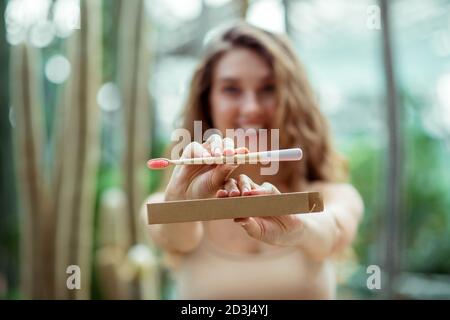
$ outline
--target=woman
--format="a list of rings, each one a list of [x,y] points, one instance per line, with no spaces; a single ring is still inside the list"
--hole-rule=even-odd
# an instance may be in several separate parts
[[[325,206],[324,214],[296,214],[274,217],[257,217],[148,226],[151,239],[170,256],[180,258],[174,269],[179,299],[330,299],[335,297],[336,284],[332,256],[348,246],[354,237],[363,212],[363,204],[357,191],[345,181],[347,174],[345,163],[332,147],[326,121],[319,110],[304,71],[288,41],[283,37],[240,22],[227,29],[210,41],[203,58],[193,76],[184,115],[184,127],[193,134],[194,121],[202,121],[203,129],[216,128],[225,135],[226,129],[253,128],[279,129],[279,148],[301,147],[305,155],[300,162],[281,162],[277,175],[260,175],[260,165],[232,165],[176,166],[164,192],[151,196],[149,201],[164,201],[219,197],[233,197],[301,191],[319,191],[323,195]],[[192,142],[184,150],[182,157],[197,157],[248,152],[244,146],[235,146],[235,140],[212,135],[205,143]]]

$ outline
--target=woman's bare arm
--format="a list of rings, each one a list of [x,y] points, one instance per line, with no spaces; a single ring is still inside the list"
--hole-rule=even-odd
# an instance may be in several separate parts
[[[318,191],[322,193],[324,200],[325,209],[324,214],[315,214],[299,215],[303,223],[302,227],[297,238],[298,246],[314,259],[319,261],[324,259],[336,252],[341,250],[351,243],[356,234],[359,222],[363,214],[364,208],[363,202],[359,194],[353,186],[348,184],[320,183],[316,183],[310,187],[310,191]]]
[[[201,222],[194,222],[180,223],[164,224],[148,225],[147,209],[145,204],[148,202],[158,202],[165,201],[165,197],[164,193],[156,193],[147,198],[147,199],[141,211],[141,216],[148,228],[151,240],[160,248],[169,252],[186,253],[195,249],[201,241],[203,234],[203,227]]]
[[[353,239],[357,231],[357,227],[363,213],[363,203],[359,194],[352,185],[324,182],[316,182],[310,184],[306,189],[310,191],[317,191],[322,193],[324,199],[325,209],[324,214],[313,213],[303,214],[294,214],[278,216],[237,218],[233,220],[241,224],[249,236],[272,245],[299,247],[314,260],[321,261],[347,246]],[[245,196],[245,190],[252,190],[247,192],[248,195],[281,194],[279,190],[271,183],[265,182],[260,185],[256,184],[247,176],[240,174],[237,182],[230,178],[225,185],[224,196],[234,191]]]

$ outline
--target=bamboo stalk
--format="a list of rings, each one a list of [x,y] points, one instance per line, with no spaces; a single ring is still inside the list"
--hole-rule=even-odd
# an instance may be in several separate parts
[[[63,121],[64,135],[60,163],[60,177],[57,177],[60,198],[56,210],[58,217],[57,225],[56,260],[56,297],[63,299],[71,298],[82,299],[88,299],[90,295],[90,284],[93,216],[95,203],[95,193],[97,172],[100,154],[99,126],[100,122],[100,111],[96,103],[96,94],[100,87],[101,49],[101,40],[100,36],[101,26],[101,0],[82,0],[80,6],[81,16],[81,29],[72,36],[68,43],[68,53],[72,66],[73,73],[65,88],[67,111]],[[68,290],[66,286],[66,268],[70,265],[78,265],[81,270],[81,290]]]
[[[11,95],[15,116],[16,126],[14,131],[16,163],[16,167],[22,215],[21,224],[21,264],[22,268],[21,273],[22,290],[25,298],[44,298],[49,297],[50,293],[46,284],[47,274],[46,276],[45,263],[49,253],[45,249],[48,239],[45,235],[52,230],[47,230],[46,225],[48,221],[48,213],[46,209],[46,187],[43,172],[43,152],[45,140],[45,129],[42,104],[42,97],[40,96],[41,84],[39,80],[39,68],[40,60],[39,51],[30,47],[26,43],[11,48],[11,80],[14,84]]]
[[[129,282],[132,277],[128,273],[124,273],[123,265],[124,265],[126,253],[130,244],[129,234],[127,226],[126,205],[126,196],[121,189],[109,189],[102,194],[100,204],[100,224],[99,228],[100,236],[99,235],[100,248],[96,253],[96,263],[99,273],[100,285],[103,297],[107,299],[132,299],[131,287]]]
[[[140,297],[141,299],[150,300],[160,299],[159,289],[160,287],[160,266],[154,251],[148,245],[138,244],[130,248],[127,255],[127,263],[134,272],[133,273],[134,277],[138,283],[139,287]]]
[[[100,202],[100,210],[99,243],[100,247],[115,247],[119,248],[125,252],[128,249],[130,241],[129,237],[130,235],[127,230],[126,201],[126,195],[121,189],[115,188],[111,188],[103,192]]]
[[[149,153],[150,143],[149,135],[145,133],[150,131],[150,113],[148,87],[150,59],[149,45],[147,40],[150,36],[149,25],[144,6],[144,0],[122,1],[121,6],[121,12],[119,28],[118,55],[118,83],[121,90],[125,119],[124,126],[126,139],[123,162],[124,189],[128,198],[127,210],[129,218],[129,226],[133,245],[142,239],[142,235],[139,235],[139,225],[138,212],[141,205],[146,196],[143,177],[145,173],[145,163]]]
[[[142,0],[121,2],[121,14],[119,20],[118,58],[118,84],[121,91],[122,103],[124,111],[125,149],[123,155],[123,184],[127,199],[127,211],[129,231],[131,235],[130,249],[133,245],[146,242],[146,238],[141,225],[139,214],[142,204],[146,197],[145,179],[146,175],[146,169],[145,164],[150,151],[151,113],[148,86],[150,67],[150,23]],[[143,277],[144,273],[137,273],[133,284],[133,292],[137,292],[135,298],[148,296],[149,289],[142,286],[142,282],[148,280],[150,276]],[[158,288],[158,283],[151,283],[147,285]]]
[[[122,248],[109,246],[107,246],[98,250],[96,254],[97,262],[97,268],[99,272],[99,280],[102,293],[104,299],[113,300],[125,299],[128,300],[132,298],[131,286],[129,285],[132,279],[132,273],[130,268],[124,268],[125,257],[125,253]]]

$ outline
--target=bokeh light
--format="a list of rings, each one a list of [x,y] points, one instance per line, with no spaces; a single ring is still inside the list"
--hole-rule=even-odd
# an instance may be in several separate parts
[[[53,18],[56,30],[57,36],[63,38],[69,37],[76,29],[80,29],[80,4],[79,0],[59,0],[54,4],[53,14]]]
[[[215,7],[219,7],[223,5],[224,5],[230,1],[231,0],[204,0],[204,3],[208,6]]]
[[[36,24],[31,28],[30,33],[30,42],[35,46],[40,48],[48,46],[52,41],[54,39],[55,33],[54,27],[52,23],[50,21],[46,20],[47,21],[41,21]]]
[[[112,83],[113,82],[109,82],[102,85],[98,92],[97,97],[97,102],[100,107],[103,111],[111,112],[116,110],[120,108],[121,104],[120,91],[116,84]]]
[[[246,19],[248,22],[265,29],[274,32],[280,33],[285,31],[285,14],[284,8],[281,2],[277,1],[267,0],[262,0],[253,3],[249,7]]]
[[[45,66],[45,74],[48,80],[53,83],[58,84],[62,84],[67,80],[70,75],[71,71],[71,65],[69,61],[63,55],[58,54],[49,58]]]
[[[49,31],[50,30],[46,22],[48,14],[51,4],[51,0],[11,0],[8,4],[5,13],[5,21],[7,33],[7,41],[12,45],[16,45],[25,42],[28,37],[28,33],[32,30],[34,26],[37,26],[38,30],[32,31],[32,38],[37,45],[40,46],[50,43],[52,37]],[[36,33],[40,33],[44,31],[48,32],[38,36]]]

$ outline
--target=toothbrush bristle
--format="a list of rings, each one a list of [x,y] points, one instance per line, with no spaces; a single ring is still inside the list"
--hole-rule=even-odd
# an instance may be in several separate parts
[[[162,169],[166,167],[170,164],[168,160],[164,159],[152,159],[147,162],[147,167],[151,169]]]

